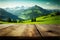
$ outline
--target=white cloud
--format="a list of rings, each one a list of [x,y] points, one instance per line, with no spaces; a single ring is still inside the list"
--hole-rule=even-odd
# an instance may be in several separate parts
[[[0,8],[6,8],[7,7],[12,8],[17,6],[21,7],[19,6],[23,6],[30,7],[35,5],[35,3],[18,3],[14,2],[16,3],[5,3],[1,4],[3,3],[0,4]]]

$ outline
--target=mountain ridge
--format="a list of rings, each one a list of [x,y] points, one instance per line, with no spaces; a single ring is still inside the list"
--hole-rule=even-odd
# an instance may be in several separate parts
[[[15,8],[14,10],[9,10],[8,9],[6,10],[8,13],[12,14],[18,17],[19,18],[24,20],[28,20],[28,19],[36,18],[40,16],[45,16],[53,12],[55,12],[54,10],[47,10],[47,9],[45,9],[37,5],[35,5],[35,6],[31,7],[28,8],[28,9],[24,9],[24,8],[17,10]],[[4,10],[5,10],[5,9]],[[8,10],[8,11],[7,10]],[[1,11],[0,12],[1,12]],[[13,16],[12,16],[13,17]],[[33,16],[33,17],[32,16]]]

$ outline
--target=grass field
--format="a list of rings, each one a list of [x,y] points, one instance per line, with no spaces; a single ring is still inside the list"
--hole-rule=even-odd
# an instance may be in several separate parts
[[[31,20],[25,21],[24,22],[24,23],[31,24],[60,24],[60,16],[51,16],[53,17],[47,16],[44,16],[36,18],[36,22],[31,22]]]
[[[31,22],[31,20],[28,20],[18,23],[17,24],[23,23],[21,24],[60,24],[60,16],[44,16],[36,18],[36,22]],[[1,22],[0,20],[0,24],[5,24],[10,23],[12,22]]]

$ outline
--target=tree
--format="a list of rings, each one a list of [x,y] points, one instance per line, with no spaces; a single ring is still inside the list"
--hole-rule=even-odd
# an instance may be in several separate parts
[[[49,15],[53,16],[57,16],[60,15],[60,12],[56,11],[58,12],[53,12]]]
[[[11,22],[11,18],[9,16],[7,20],[9,22]]]
[[[1,21],[2,21],[1,17],[0,20]]]
[[[32,18],[31,21],[32,22],[36,22],[36,18]]]
[[[58,11],[54,14],[59,15],[60,15],[60,12]]]
[[[34,14],[35,13],[32,9],[32,17],[31,22],[36,22],[36,18]]]

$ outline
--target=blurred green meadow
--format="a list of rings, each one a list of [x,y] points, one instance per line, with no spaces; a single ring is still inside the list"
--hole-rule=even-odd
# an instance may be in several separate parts
[[[16,23],[21,24],[19,23],[26,24],[60,24],[60,16],[51,16],[53,17],[49,16],[42,16],[37,18],[36,17],[36,22],[31,22],[31,20],[27,20],[20,22],[19,21],[15,22],[4,22],[0,21],[0,24],[5,24],[12,23]]]

